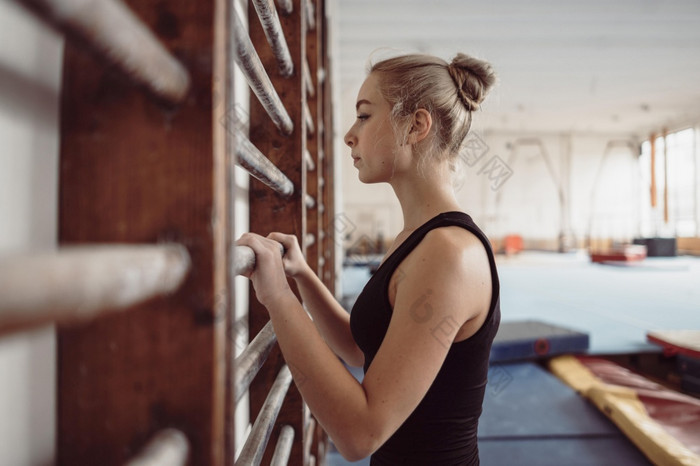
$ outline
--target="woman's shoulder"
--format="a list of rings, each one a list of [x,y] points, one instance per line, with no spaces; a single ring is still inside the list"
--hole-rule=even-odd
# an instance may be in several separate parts
[[[477,234],[463,227],[450,225],[432,229],[426,233],[424,237],[407,258],[408,262],[406,265],[418,271],[429,274],[437,267],[444,270],[450,270],[461,275],[470,273],[480,268],[479,265],[484,265],[488,268],[488,257],[484,246]]]
[[[475,232],[462,226],[450,225],[429,230],[423,239],[417,247],[426,249],[437,252],[450,253],[454,254],[475,249],[483,249],[483,245],[481,240]]]

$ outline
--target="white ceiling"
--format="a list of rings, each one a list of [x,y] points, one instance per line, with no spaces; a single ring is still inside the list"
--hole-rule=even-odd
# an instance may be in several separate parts
[[[354,98],[365,75],[370,54],[376,57],[403,52],[427,52],[449,60],[458,51],[489,60],[499,74],[499,84],[484,104],[482,114],[475,117],[475,124],[482,130],[529,132],[628,134],[646,137],[649,132],[700,122],[700,0],[589,0],[585,2],[565,0],[507,0],[501,1],[445,0],[335,0],[331,12],[338,55],[333,57],[337,62],[343,112],[354,112]]]

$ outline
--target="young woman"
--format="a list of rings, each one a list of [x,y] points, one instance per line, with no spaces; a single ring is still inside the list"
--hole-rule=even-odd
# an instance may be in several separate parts
[[[356,105],[357,119],[344,138],[363,183],[390,183],[403,210],[404,229],[398,234],[384,260],[358,298],[350,315],[339,305],[304,260],[294,236],[273,232],[267,238],[245,233],[237,243],[253,248],[258,265],[251,275],[257,299],[268,309],[281,349],[304,399],[344,457],[353,461],[372,455],[371,465],[478,465],[477,426],[486,385],[490,347],[500,320],[498,276],[488,239],[459,207],[452,186],[453,166],[471,123],[471,117],[496,79],[489,63],[461,54],[450,63],[427,55],[408,55],[375,63],[360,90]],[[364,381],[357,382],[339,359],[349,365],[365,367]],[[310,318],[287,284],[287,276],[294,278]],[[279,242],[288,250],[282,259]]]

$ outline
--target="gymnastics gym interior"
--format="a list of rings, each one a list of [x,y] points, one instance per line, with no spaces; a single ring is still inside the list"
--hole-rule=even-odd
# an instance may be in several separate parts
[[[243,232],[296,234],[308,263],[348,312],[402,226],[401,211],[389,186],[360,184],[343,136],[354,120],[356,95],[371,62],[402,53],[430,53],[448,60],[460,51],[490,61],[498,75],[498,83],[473,117],[472,129],[457,157],[454,188],[460,204],[490,238],[500,277],[502,322],[490,353],[489,379],[477,436],[482,465],[700,465],[700,3],[694,0],[547,1],[385,0],[3,0],[0,11],[0,465],[369,465],[369,459],[351,463],[342,458],[299,394],[266,313],[244,276],[256,266],[253,251],[234,242]]]

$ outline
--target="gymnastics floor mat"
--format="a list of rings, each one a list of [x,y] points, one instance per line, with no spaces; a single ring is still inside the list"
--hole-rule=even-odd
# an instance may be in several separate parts
[[[491,348],[490,361],[494,363],[499,362],[532,359],[570,353],[584,353],[589,347],[589,335],[575,330],[534,320],[526,320],[524,321],[511,321],[501,322],[499,329]]]

